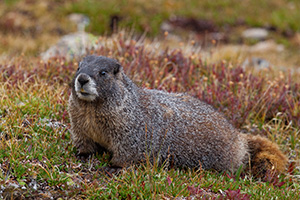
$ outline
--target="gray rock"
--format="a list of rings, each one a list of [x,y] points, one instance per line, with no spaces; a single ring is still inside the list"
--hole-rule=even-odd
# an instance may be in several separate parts
[[[281,52],[285,50],[284,45],[275,43],[273,40],[269,40],[265,41],[259,42],[258,43],[252,46],[251,46],[249,50],[252,52],[261,52],[274,51]]]
[[[250,67],[254,67],[254,69],[258,70],[262,70],[270,67],[270,62],[264,59],[256,57],[253,57],[249,59],[247,58],[242,64],[242,68],[245,69]]]
[[[68,17],[71,22],[72,20],[72,22],[77,24],[77,28],[78,32],[82,32],[84,31],[86,26],[89,24],[90,20],[87,16],[82,14],[77,13],[73,13],[68,16]]]
[[[91,34],[84,32],[85,28],[89,23],[90,21],[88,17],[82,14],[77,13],[73,13],[68,16],[69,20],[74,23],[77,24],[77,32],[63,36],[56,44],[50,47],[47,51],[42,53],[41,56],[42,60],[46,61],[53,57],[64,57],[68,60],[72,60],[73,59],[81,56],[87,53],[87,51],[93,47],[95,45],[97,38]]]
[[[266,39],[268,35],[268,31],[266,29],[260,28],[249,28],[251,29],[246,29],[248,30],[243,31],[242,36],[243,38],[252,39],[262,40]]]
[[[89,50],[96,45],[97,37],[91,34],[90,34],[83,32],[76,32],[78,33],[69,34],[62,37],[56,44],[51,47],[45,52],[41,54],[41,56],[42,60],[46,61],[53,57],[64,57],[68,60],[73,60],[71,59],[77,58],[87,53],[88,49]]]

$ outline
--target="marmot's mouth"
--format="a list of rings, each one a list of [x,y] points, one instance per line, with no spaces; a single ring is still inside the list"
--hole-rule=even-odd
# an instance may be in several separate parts
[[[80,92],[81,95],[86,96],[91,95],[89,93],[85,92]]]
[[[89,91],[83,90],[85,91],[76,91],[76,94],[79,99],[86,101],[91,101],[96,100],[94,99],[98,96]]]

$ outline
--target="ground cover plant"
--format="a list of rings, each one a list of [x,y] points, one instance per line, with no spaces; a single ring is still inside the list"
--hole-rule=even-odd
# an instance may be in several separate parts
[[[0,198],[17,199],[175,199],[300,199],[300,158],[299,154],[300,138],[299,132],[300,118],[300,87],[299,72],[296,67],[299,63],[300,28],[298,22],[300,18],[299,1],[289,0],[263,1],[259,0],[247,1],[193,1],[166,0],[160,1],[119,1],[75,0],[69,1],[47,0],[7,0],[0,3],[0,172]],[[122,31],[112,35],[99,37],[97,44],[89,53],[116,58],[123,66],[127,75],[142,87],[161,89],[173,92],[186,92],[211,104],[219,111],[225,113],[227,119],[243,132],[262,135],[277,143],[285,154],[289,157],[289,165],[286,173],[282,175],[268,174],[260,180],[254,180],[251,175],[240,171],[234,174],[226,173],[218,173],[214,171],[166,169],[149,163],[124,169],[119,176],[110,176],[101,172],[100,168],[109,164],[109,155],[97,153],[86,160],[76,159],[76,150],[71,143],[69,130],[70,126],[67,111],[67,103],[70,90],[68,85],[77,68],[80,58],[68,61],[62,56],[45,61],[41,61],[38,55],[52,45],[63,35],[76,31],[76,25],[69,22],[68,15],[77,12],[85,14],[90,17],[90,24],[86,27],[86,31],[98,35],[111,35],[111,18],[118,18],[118,27],[133,30],[134,34],[127,34]],[[232,48],[227,48],[225,55],[220,55],[219,49],[228,42],[237,44],[243,42],[252,44],[260,41],[240,41],[240,31],[250,27],[262,27],[270,31],[268,38],[285,45],[286,51],[275,53],[275,59],[282,62],[275,64],[285,66],[284,70],[273,67],[258,70],[242,66],[240,52],[232,53]],[[225,33],[226,41],[205,40],[205,33],[186,27],[177,32],[164,32],[160,26],[174,17],[184,20],[207,23],[210,30]],[[188,42],[171,41],[172,35],[189,38]],[[142,40],[138,39],[144,32],[147,37]],[[213,48],[202,49],[204,43]]]
[[[143,87],[162,89],[172,92],[187,92],[213,105],[225,115],[241,131],[264,135],[274,142],[278,143],[284,153],[288,155],[290,160],[286,175],[269,174],[260,180],[254,180],[249,174],[239,171],[235,174],[219,173],[213,171],[168,169],[148,163],[123,170],[120,175],[111,177],[98,169],[109,164],[109,154],[96,154],[84,161],[76,158],[76,152],[70,140],[69,119],[67,112],[67,102],[70,91],[68,85],[78,65],[79,59],[67,62],[62,56],[45,62],[36,57],[16,56],[0,63],[0,134],[1,138],[0,149],[0,194],[2,198],[27,198],[31,199],[70,198],[79,199],[83,198],[124,199],[171,199],[175,197],[182,198],[225,199],[299,199],[300,184],[299,153],[300,138],[299,134],[300,114],[300,83],[297,75],[287,72],[278,72],[271,69],[255,72],[243,68],[237,64],[232,64],[225,60],[209,64],[199,53],[185,53],[184,49],[157,49],[150,45],[134,39],[123,33],[119,33],[114,37],[99,39],[98,44],[90,53],[115,58],[122,64],[126,73],[139,85]]]
[[[164,32],[162,26],[165,22],[169,22],[178,17],[174,22],[176,27],[184,31],[179,31],[186,38],[190,38],[190,32],[187,34],[187,30],[192,31],[200,44],[206,43],[205,39],[207,36],[206,32],[215,32],[219,35],[224,35],[222,42],[228,43],[239,43],[244,42],[252,44],[259,41],[245,41],[240,36],[242,30],[251,27],[261,27],[267,29],[270,33],[267,39],[272,39],[292,49],[290,53],[284,56],[286,60],[293,60],[293,63],[299,64],[300,62],[298,57],[299,51],[298,47],[300,43],[299,36],[300,26],[298,22],[300,19],[300,14],[298,11],[300,7],[300,2],[296,0],[286,0],[266,1],[258,0],[241,2],[237,0],[231,0],[227,1],[219,0],[214,1],[206,0],[201,1],[193,0],[184,1],[176,0],[166,0],[151,2],[143,0],[118,1],[78,0],[61,1],[55,0],[32,0],[28,1],[16,0],[9,0],[0,2],[0,52],[7,54],[25,53],[27,55],[36,55],[44,51],[52,45],[60,37],[68,33],[76,31],[76,24],[69,21],[69,14],[76,13],[81,13],[86,15],[90,18],[90,22],[85,30],[95,35],[111,34],[112,30],[113,19],[117,19],[118,27],[130,30],[134,30],[136,34],[142,34],[146,32],[148,36],[154,37],[159,36]]]

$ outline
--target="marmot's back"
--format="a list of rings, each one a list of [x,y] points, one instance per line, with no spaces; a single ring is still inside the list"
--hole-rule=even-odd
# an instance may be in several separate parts
[[[215,169],[219,171],[226,169],[231,170],[235,170],[242,165],[244,161],[248,159],[247,152],[247,147],[243,138],[240,138],[239,132],[231,126],[226,119],[211,106],[201,101],[186,94],[171,93],[155,90],[144,90],[140,98],[140,102],[146,117],[147,125],[149,132],[153,132],[165,135],[163,148],[160,153],[165,156],[170,155],[175,166],[198,167],[200,161],[203,169]],[[148,105],[151,101],[151,106]]]
[[[69,112],[71,120],[71,131],[73,141],[80,154],[91,153],[97,149],[97,143],[112,153],[112,164],[120,167],[143,161],[147,154],[152,161],[153,156],[160,158],[161,162],[168,159],[172,166],[198,168],[200,164],[204,169],[214,169],[219,171],[228,170],[235,171],[242,165],[247,167],[252,163],[266,163],[267,167],[279,166],[278,161],[284,166],[287,160],[274,144],[265,139],[261,140],[256,140],[238,132],[226,119],[211,106],[197,99],[185,94],[169,93],[163,91],[143,89],[139,88],[125,75],[121,66],[114,60],[103,57],[89,56],[81,62],[72,84],[72,91],[69,103]],[[265,141],[277,148],[267,148],[272,150],[277,149],[278,153],[274,154],[276,158],[281,156],[281,161],[269,156],[264,158],[259,152],[267,150],[262,147]],[[259,161],[249,163],[249,159],[255,160],[259,155]]]

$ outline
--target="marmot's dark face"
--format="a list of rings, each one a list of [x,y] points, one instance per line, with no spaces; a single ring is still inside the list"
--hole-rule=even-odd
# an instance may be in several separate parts
[[[86,56],[83,60],[79,65],[78,69],[74,78],[72,82],[72,87],[73,91],[79,99],[90,102],[98,99],[103,101],[118,91],[117,82],[121,68],[120,64],[115,60],[101,56]]]

